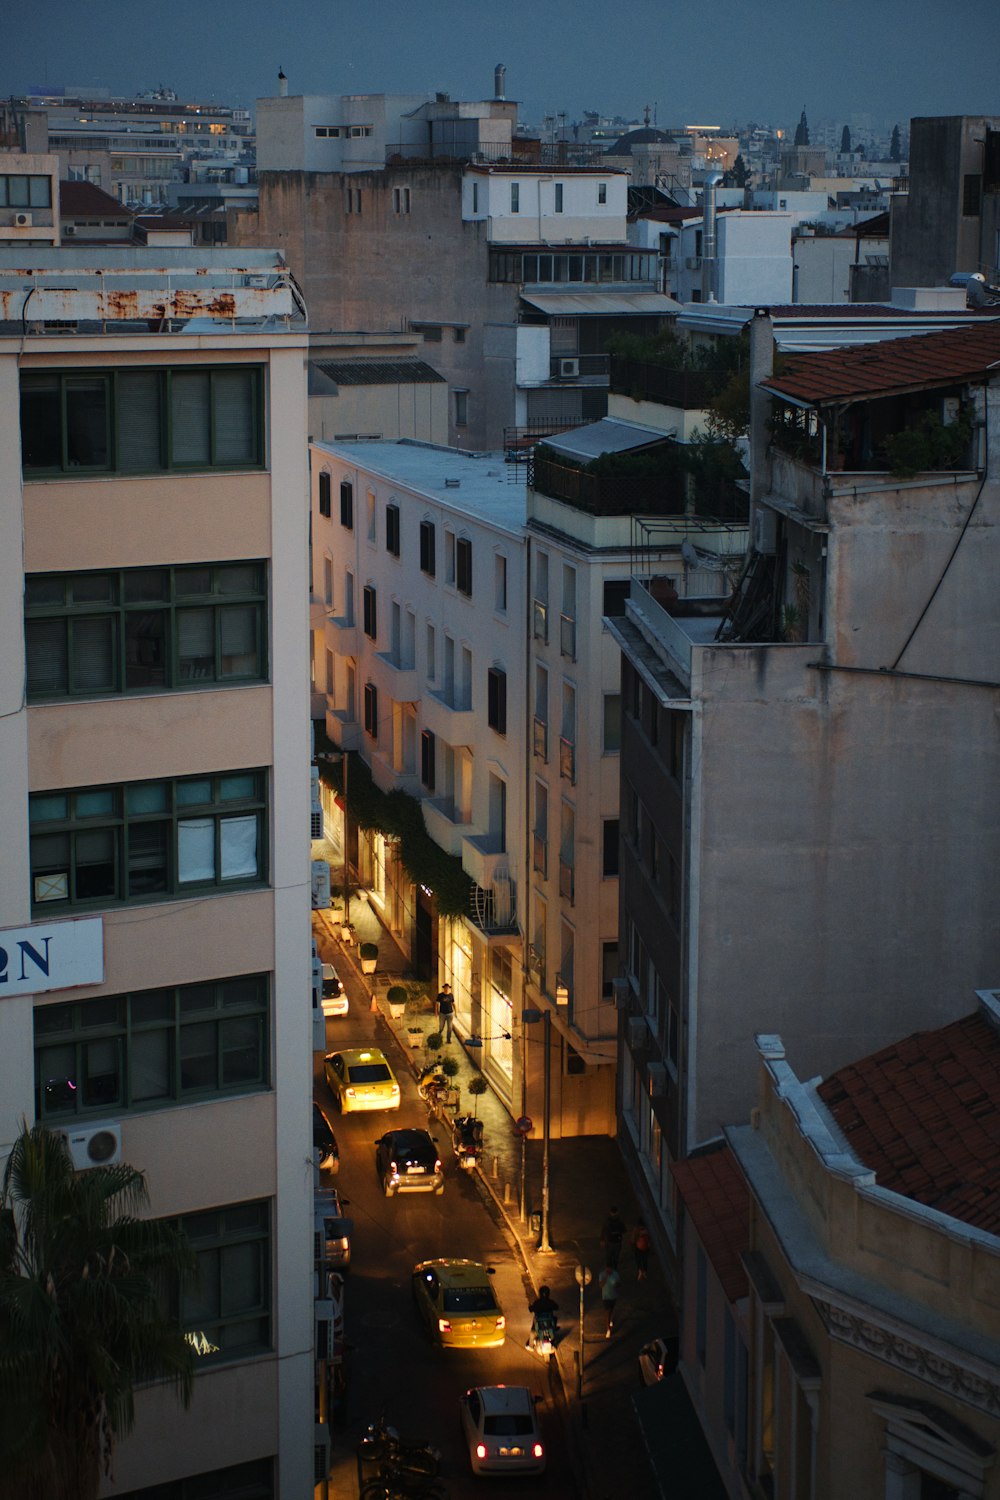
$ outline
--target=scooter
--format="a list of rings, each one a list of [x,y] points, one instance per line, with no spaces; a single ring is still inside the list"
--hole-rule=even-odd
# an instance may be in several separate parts
[[[426,1479],[434,1478],[440,1471],[441,1454],[439,1450],[423,1440],[401,1438],[396,1428],[386,1423],[383,1416],[378,1421],[369,1424],[364,1438],[358,1448],[358,1455],[363,1463],[378,1465],[380,1473],[396,1478],[404,1476],[420,1476]]]
[[[466,1170],[472,1171],[484,1153],[484,1130],[482,1121],[472,1116],[456,1116],[453,1126],[453,1148],[460,1166]]]
[[[417,1082],[418,1092],[421,1098],[431,1106],[437,1103],[439,1099],[450,1087],[448,1080],[440,1070],[438,1063],[433,1063],[424,1067],[418,1076]]]
[[[534,1316],[529,1336],[528,1344],[529,1350],[545,1359],[550,1359],[555,1352],[556,1345],[557,1323],[556,1315],[552,1313],[539,1313]]]

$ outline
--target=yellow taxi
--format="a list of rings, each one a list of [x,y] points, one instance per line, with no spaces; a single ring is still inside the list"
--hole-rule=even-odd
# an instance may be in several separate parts
[[[414,1299],[432,1337],[444,1347],[471,1348],[501,1347],[505,1340],[505,1318],[490,1281],[494,1269],[467,1259],[436,1259],[422,1262],[415,1266],[412,1275],[412,1287]]]
[[[337,1051],[326,1055],[324,1062],[325,1078],[341,1113],[369,1110],[398,1109],[400,1105],[400,1087],[382,1051],[373,1047]]]

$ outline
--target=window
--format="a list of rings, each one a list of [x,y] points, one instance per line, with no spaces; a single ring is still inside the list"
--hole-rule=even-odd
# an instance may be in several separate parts
[[[323,579],[324,603],[332,609],[334,602],[334,589],[333,580],[334,564],[331,556],[325,555],[323,559]]]
[[[479,186],[478,182],[472,182],[472,211],[474,215],[479,212]]]
[[[315,127],[315,136],[318,138],[339,138],[341,133],[340,127]]]
[[[458,591],[467,597],[472,597],[472,545],[470,539],[458,537],[455,543],[455,581]]]
[[[612,1001],[614,997],[614,980],[618,975],[619,970],[618,945],[617,941],[606,941],[601,943],[602,963],[602,999]]]
[[[982,179],[981,174],[963,174],[963,194],[962,215],[968,217],[978,217],[981,213]]]
[[[455,534],[447,528],[444,533],[445,551],[445,583],[453,586],[455,582]]]
[[[421,732],[421,783],[429,791],[434,791],[436,782],[436,744],[435,735],[429,729]]]
[[[454,394],[455,426],[465,427],[468,423],[468,391],[463,389],[455,389]]]
[[[348,134],[350,138],[364,138],[371,137],[373,133],[373,125],[351,125],[348,129]]]
[[[186,896],[196,889],[254,884],[266,878],[266,771],[251,771],[35,793],[29,798],[32,898],[37,908],[92,906]]]
[[[266,677],[267,585],[265,566],[261,561],[215,565],[117,570],[99,573],[29,575],[25,580],[25,631],[28,700],[181,689],[214,683],[260,681]]]
[[[605,205],[607,202],[607,183],[603,182],[597,184],[597,199],[598,205]]]
[[[373,739],[378,740],[378,693],[377,688],[372,682],[366,682],[364,686],[364,699],[363,722],[365,732]]]
[[[438,343],[442,342],[442,329],[440,325],[423,324],[425,325],[413,325],[421,331],[424,342],[431,342]]]
[[[363,631],[373,641],[377,640],[377,593],[374,586],[366,585],[363,590]]]
[[[426,631],[426,676],[429,683],[434,682],[436,670],[436,631],[433,624],[427,622]]]
[[[397,215],[410,213],[411,199],[411,191],[409,187],[396,187],[392,189],[393,203],[393,210]]]
[[[604,819],[603,826],[603,874],[605,878],[613,878],[619,875],[619,819]]]
[[[35,1114],[42,1121],[144,1111],[268,1086],[269,1054],[269,988],[267,975],[252,975],[34,1008]]]
[[[630,580],[605,580],[603,588],[603,615],[609,617],[619,617],[625,615],[625,604],[629,596],[630,586]]]
[[[264,463],[263,408],[263,370],[255,366],[207,366],[176,369],[131,367],[126,369],[22,374],[21,383],[22,464],[26,477],[34,473],[63,473],[77,477],[87,472],[142,473],[213,468],[261,468]]]
[[[467,329],[463,326],[455,326],[453,329],[453,339],[455,343],[465,343]]]
[[[488,673],[488,725],[499,734],[505,735],[507,728],[507,680],[505,671],[499,668],[489,668]]]
[[[351,481],[346,480],[341,482],[340,489],[340,519],[342,527],[349,530],[353,530],[354,520],[353,493],[353,485]]]
[[[271,1287],[270,1212],[266,1200],[228,1206],[182,1217],[178,1222],[197,1260],[197,1273],[191,1285],[176,1299],[175,1309],[199,1357],[199,1365],[217,1364],[268,1349],[271,1345],[270,1292]]]
[[[274,1466],[272,1458],[263,1458],[245,1463],[170,1481],[119,1495],[116,1500],[274,1500]]]
[[[0,208],[51,208],[51,180],[47,175],[25,174],[0,174]]]
[[[319,509],[320,515],[327,518],[331,518],[331,474],[327,471],[322,471],[319,475]]]
[[[419,561],[420,569],[431,578],[435,576],[436,564],[435,524],[425,520],[420,522],[419,535]]]
[[[510,211],[513,215],[519,213],[519,192],[520,186],[518,182],[512,182],[510,185]]]
[[[367,526],[367,538],[369,542],[374,544],[376,540],[376,496],[374,491],[368,490],[366,494]]]
[[[564,185],[560,182],[554,183],[554,212],[558,214],[563,212],[564,198]]]
[[[507,558],[502,554],[496,553],[495,558],[495,595],[494,608],[499,613],[505,613],[507,609]]]
[[[396,503],[391,503],[386,506],[385,521],[385,544],[387,552],[398,558],[400,554],[400,508]]]

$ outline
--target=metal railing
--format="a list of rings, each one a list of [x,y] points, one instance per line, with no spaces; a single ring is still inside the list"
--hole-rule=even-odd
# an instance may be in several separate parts
[[[561,736],[560,741],[560,778],[569,780],[571,784],[575,784],[575,742]]]
[[[546,721],[536,716],[533,722],[533,754],[544,761],[548,760],[548,725]]]
[[[731,372],[722,370],[693,370],[670,368],[654,362],[632,359],[622,355],[612,355],[610,360],[609,387],[613,393],[626,395],[688,410],[703,409],[728,380]]]

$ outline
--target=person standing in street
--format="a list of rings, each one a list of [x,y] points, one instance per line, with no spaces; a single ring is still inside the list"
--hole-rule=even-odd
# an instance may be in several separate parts
[[[632,1246],[636,1269],[636,1278],[638,1282],[647,1278],[650,1243],[649,1231],[643,1219],[640,1215],[632,1234]]]
[[[452,1028],[454,1009],[454,998],[449,984],[445,982],[437,996],[437,1012],[440,1022],[440,1029],[446,1043],[450,1043],[452,1039]]]
[[[622,1243],[626,1230],[626,1226],[616,1206],[612,1205],[602,1228],[601,1237],[601,1244],[606,1252],[607,1265],[617,1269],[619,1261]]]
[[[621,1277],[616,1267],[609,1262],[601,1272],[599,1278],[601,1289],[601,1295],[607,1319],[605,1338],[610,1339],[614,1326],[614,1318],[615,1308],[621,1288]]]

